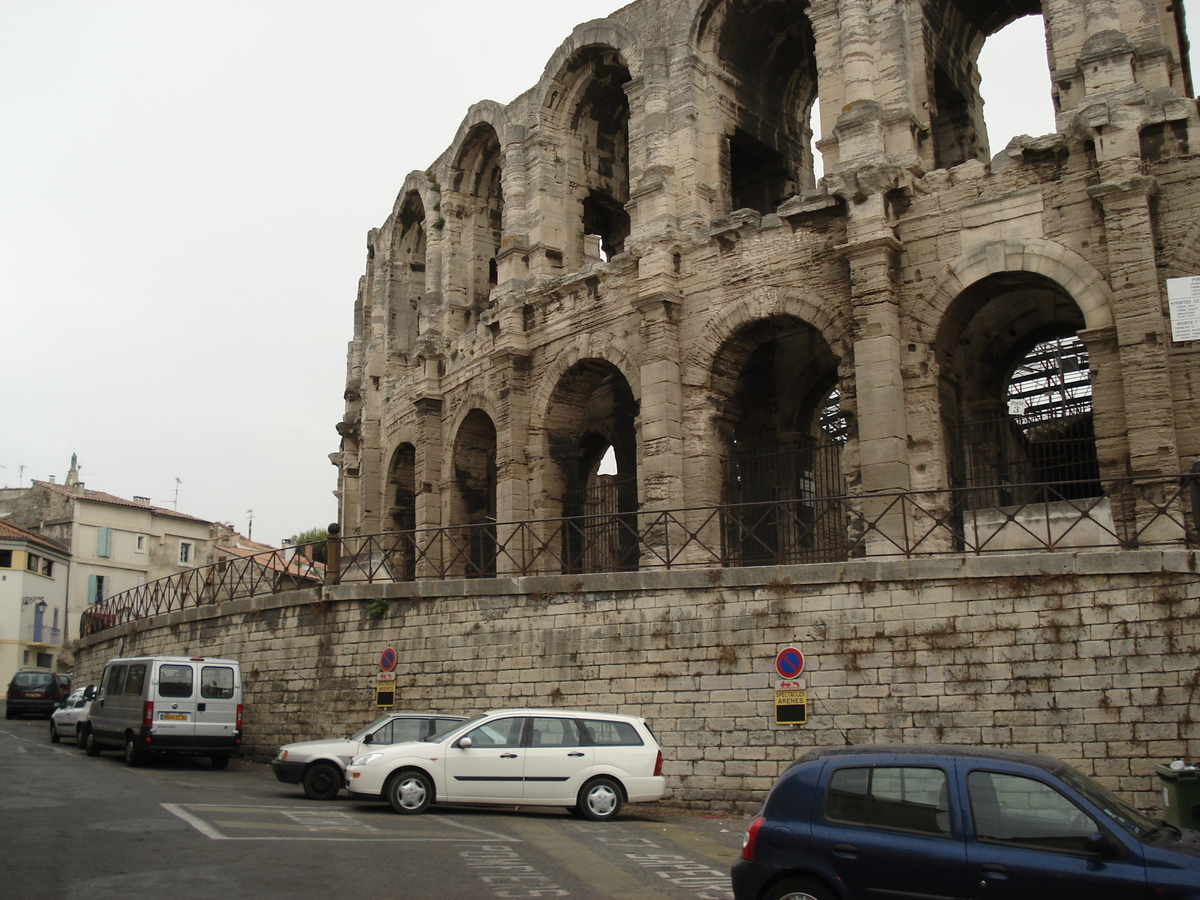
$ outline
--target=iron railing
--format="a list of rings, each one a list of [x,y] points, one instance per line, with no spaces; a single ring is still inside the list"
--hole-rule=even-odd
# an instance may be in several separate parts
[[[604,567],[588,571],[658,570],[792,564],[864,558],[889,558],[1197,546],[1195,511],[1200,488],[1200,471],[1176,476],[1106,480],[1098,496],[1078,496],[1079,485],[1068,482],[1017,493],[1031,499],[1009,506],[980,507],[974,490],[994,498],[996,487],[846,496],[634,512],[463,526],[452,526],[331,538],[331,568],[327,572],[311,562],[278,551],[225,561],[181,573],[111,597],[83,614],[81,635],[157,614],[318,583],[388,583],[413,580],[569,574],[581,572],[580,559],[604,562]]]

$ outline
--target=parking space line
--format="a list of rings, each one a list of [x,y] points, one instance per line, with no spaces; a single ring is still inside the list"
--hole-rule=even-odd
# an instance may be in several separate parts
[[[227,841],[329,841],[477,843],[484,841],[495,843],[521,843],[519,838],[471,826],[444,816],[421,817],[420,821],[390,817],[383,819],[395,824],[394,830],[366,823],[348,813],[332,811],[324,814],[289,806],[234,805],[226,804],[180,804],[162,803],[162,807],[186,822],[209,839]],[[264,833],[253,835],[235,835],[227,832],[259,829]],[[443,828],[460,834],[436,834],[431,829]]]
[[[740,852],[675,823],[665,822],[637,822],[638,827],[653,831],[656,835],[663,836],[680,847],[692,850],[706,857],[711,861],[727,868],[731,866]]]

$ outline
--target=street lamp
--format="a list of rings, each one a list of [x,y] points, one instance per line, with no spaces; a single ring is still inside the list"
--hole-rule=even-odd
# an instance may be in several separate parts
[[[41,597],[24,597],[22,600],[22,606],[26,606],[36,604],[35,608],[40,613],[44,613],[48,607],[47,602]]]

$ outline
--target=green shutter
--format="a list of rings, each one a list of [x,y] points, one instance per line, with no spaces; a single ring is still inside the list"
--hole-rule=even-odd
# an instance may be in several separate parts
[[[111,557],[112,529],[108,527],[98,527],[97,555],[100,557]]]
[[[98,576],[94,574],[90,574],[88,577],[88,586],[87,601],[88,605],[93,605],[96,603],[97,583]]]

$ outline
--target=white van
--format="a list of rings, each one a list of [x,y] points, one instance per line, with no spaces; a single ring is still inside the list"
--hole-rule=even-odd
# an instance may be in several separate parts
[[[227,659],[174,657],[113,658],[107,665],[84,727],[84,746],[88,755],[96,756],[104,749],[124,749],[127,764],[137,766],[152,752],[177,752],[210,756],[214,768],[222,769],[240,748],[242,736],[242,686],[239,662]]]

